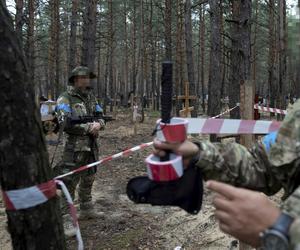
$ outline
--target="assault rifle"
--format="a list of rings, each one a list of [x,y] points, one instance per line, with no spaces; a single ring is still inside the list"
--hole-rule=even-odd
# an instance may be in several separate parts
[[[55,124],[55,130],[52,132],[56,133],[61,132],[65,129],[63,128],[67,128],[73,125],[80,124],[96,122],[100,119],[104,120],[106,122],[104,123],[110,122],[116,120],[110,116],[104,115],[101,113],[97,112],[96,111],[94,116],[67,116],[65,117],[65,121],[61,125],[56,117],[53,121]]]
[[[116,120],[110,116],[104,115],[100,113],[100,114],[97,113],[93,116],[85,116],[67,117],[66,125],[68,126],[72,125],[88,123],[96,122],[100,119],[104,120],[106,122],[104,123],[110,122]]]

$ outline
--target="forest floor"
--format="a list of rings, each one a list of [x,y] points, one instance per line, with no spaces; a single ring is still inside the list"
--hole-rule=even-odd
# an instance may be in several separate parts
[[[218,225],[213,213],[214,209],[211,204],[213,194],[205,189],[202,209],[198,215],[190,215],[178,208],[161,207],[146,205],[136,205],[127,198],[126,187],[128,180],[136,176],[146,175],[146,168],[144,160],[151,152],[153,148],[148,148],[141,151],[136,152],[129,156],[111,161],[99,166],[93,189],[93,198],[97,211],[105,212],[105,219],[80,221],[80,226],[83,238],[85,249],[150,249],[173,249],[178,246],[188,249],[210,250],[237,249],[234,239],[226,235],[219,230]],[[121,112],[117,115],[117,120],[108,124],[105,131],[101,131],[99,141],[101,158],[143,143],[153,141],[151,135],[158,114],[150,113],[146,116],[144,123],[138,124],[137,135],[135,136],[129,113]],[[0,199],[0,250],[11,250],[10,238],[5,228],[6,222],[5,212]],[[76,240],[72,239],[68,241],[68,249],[77,249]],[[57,152],[56,161],[60,159],[63,146],[59,145]],[[55,146],[48,146],[50,160],[54,151]]]

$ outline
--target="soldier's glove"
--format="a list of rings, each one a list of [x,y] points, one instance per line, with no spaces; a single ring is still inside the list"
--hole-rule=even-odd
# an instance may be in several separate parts
[[[196,214],[200,211],[202,203],[203,187],[201,169],[193,167],[189,167],[181,178],[177,180],[168,182],[156,182],[152,181],[147,177],[137,177],[130,180],[127,185],[127,194],[130,200],[136,203],[167,206],[177,206],[192,214]]]

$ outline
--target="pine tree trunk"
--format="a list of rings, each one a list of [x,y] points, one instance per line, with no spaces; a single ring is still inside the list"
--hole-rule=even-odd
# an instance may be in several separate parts
[[[201,82],[201,29],[202,9],[202,5],[199,5],[199,14],[198,31],[198,38],[197,55],[197,71],[196,92],[199,97],[201,96],[200,90]]]
[[[109,76],[109,56],[110,56],[108,51],[107,50],[106,57],[105,69],[104,82],[104,91],[102,95],[102,96],[104,100],[104,105],[103,110],[104,108],[104,114],[106,114],[106,111],[108,99],[108,92]]]
[[[223,8],[224,1],[222,0],[220,2],[220,39],[221,43],[220,47],[221,51],[221,89],[221,98],[224,98],[226,93],[227,93],[226,84],[226,64],[225,49],[225,45],[224,26],[224,22],[223,18],[224,12],[224,6]],[[221,110],[222,108],[222,103],[221,105]]]
[[[245,81],[250,79],[251,71],[251,8],[252,10],[251,0],[246,0],[244,1],[233,1],[233,14],[232,27],[233,25],[231,36],[232,41],[231,54],[231,86],[229,86],[230,92],[230,107],[234,107],[239,102],[240,90],[240,85],[244,85]],[[239,119],[240,115],[238,109],[236,109],[231,112],[231,118],[235,118]]]
[[[157,85],[156,78],[156,36],[154,36],[153,27],[154,23],[153,18],[153,0],[150,0],[150,21],[149,34],[151,50],[151,54],[150,58],[151,62],[150,64],[151,72],[151,82],[153,101],[154,102],[153,105],[154,110],[158,110],[158,104],[156,100],[157,95],[156,90],[156,83]]]
[[[136,94],[136,88],[137,90],[136,81],[136,77],[137,73],[136,66],[136,25],[136,0],[133,0],[133,15],[132,32],[132,45],[133,43],[132,50],[132,86],[133,95],[135,96]]]
[[[49,2],[50,10],[50,21],[51,21],[49,29],[49,35],[50,39],[49,43],[48,62],[48,83],[47,90],[49,91],[47,97],[49,97],[54,98],[55,96],[55,84],[54,86],[55,78],[55,71],[54,73],[55,68],[54,64],[55,58],[55,51],[54,53],[55,47],[55,42],[54,23],[54,11],[53,2],[56,0],[53,0]]]
[[[231,65],[230,74],[230,78],[229,80],[230,84],[229,89],[228,95],[229,93],[229,105],[230,107],[234,107],[240,100],[239,95],[240,97],[240,80],[239,73],[240,75],[239,68],[238,60],[239,54],[239,32],[239,16],[240,2],[238,1],[233,0],[232,3],[232,13],[231,32],[231,42],[230,67]],[[240,117],[240,113],[238,109],[234,109],[234,110],[230,112],[230,118],[233,119],[239,119]]]
[[[104,87],[105,79],[103,75],[104,71],[104,62],[101,60],[104,59],[102,47],[103,42],[102,39],[99,39],[98,46],[97,66],[97,78],[96,82],[97,86],[97,95],[98,99],[100,99],[104,97]],[[102,2],[100,2],[98,8],[101,10],[103,6]],[[102,103],[104,104],[104,99],[101,99]],[[101,19],[100,12],[98,18]],[[100,28],[100,33],[101,31],[101,26]],[[99,32],[98,29],[97,32]]]
[[[205,113],[205,79],[204,70],[205,64],[204,66],[205,60],[205,24],[204,11],[205,13],[204,7],[201,7],[200,13],[201,13],[199,18],[200,18],[201,27],[200,34],[200,44],[201,56],[201,60],[200,65],[201,63],[200,76],[202,97],[202,105],[203,113]]]
[[[146,10],[144,16],[144,24],[146,31],[144,37],[144,64],[145,88],[145,93],[147,98],[147,102],[146,104],[148,109],[150,107],[151,93],[150,95],[151,90],[151,86],[150,59],[151,55],[150,48],[150,42],[149,44],[150,37],[149,39],[151,26],[149,19],[149,6],[150,5],[146,4]]]
[[[81,64],[88,67],[90,71],[95,71],[95,57],[96,53],[95,49],[96,37],[96,21],[97,5],[97,1],[95,0],[88,0],[90,1],[85,1],[85,6],[83,16],[83,28],[82,53]],[[96,83],[93,79],[92,84],[95,90],[96,88]]]
[[[170,0],[165,0],[165,40],[166,56],[165,54],[166,60],[172,61],[172,1]]]
[[[196,91],[196,87],[194,73],[193,49],[192,31],[191,14],[191,0],[186,0],[185,5],[185,29],[186,49],[187,65],[187,69],[189,85],[189,89],[190,95],[195,95]],[[190,100],[190,105],[194,107],[194,109],[191,113],[192,118],[193,117],[197,117],[198,111],[198,106],[196,100]]]
[[[77,32],[78,14],[79,0],[73,0],[72,3],[72,14],[71,18],[70,37],[69,55],[68,62],[68,75],[70,75],[71,71],[75,68],[77,64],[76,59],[76,50],[77,36]]]
[[[49,80],[47,89],[50,90],[51,95],[50,93],[51,98],[56,99],[60,92],[60,69],[59,65],[60,59],[60,52],[59,54],[60,48],[60,29],[59,6],[59,1],[57,0],[51,0],[50,3],[51,22],[50,27],[50,43],[49,48],[48,65],[49,71],[48,69]]]
[[[257,65],[256,61],[257,47],[257,41],[258,23],[258,9],[259,1],[257,0],[255,2],[255,17],[254,22],[255,24],[253,41],[252,52],[252,77],[251,77],[256,85],[256,89],[259,90],[257,82]],[[258,92],[257,90],[256,92]]]
[[[140,0],[140,34],[139,41],[140,47],[139,51],[140,57],[140,78],[139,76],[140,91],[141,101],[145,93],[145,74],[144,63],[145,59],[144,56],[145,52],[144,29],[144,7],[143,0]]]
[[[211,39],[210,62],[210,66],[208,88],[208,96],[209,94],[208,103],[208,116],[212,117],[220,113],[221,109],[221,98],[222,76],[222,69],[221,62],[222,58],[221,43],[221,38],[220,34],[221,30],[221,23],[220,6],[217,0],[210,0],[209,3],[210,7],[211,29]],[[216,136],[212,134],[211,139],[212,141],[216,141]]]
[[[278,102],[277,108],[285,109],[286,108],[284,104],[287,86],[286,82],[287,74],[287,55],[286,46],[287,42],[286,21],[286,0],[283,0],[279,1],[279,38],[279,56],[278,54],[279,62],[279,86],[277,98],[277,104]]]
[[[33,85],[33,87],[35,83],[34,78],[34,48],[35,44],[34,33],[34,13],[35,9],[34,4],[34,0],[28,0],[28,22],[27,37],[27,41],[26,50],[27,58],[29,73],[29,78],[31,82]]]
[[[62,7],[63,12],[62,15],[62,35],[60,39],[60,43],[61,42],[63,46],[61,46],[61,58],[62,56],[61,65],[61,71],[60,86],[61,90],[63,90],[67,89],[69,75],[68,66],[69,51],[70,43],[70,25],[69,14],[69,10],[68,6],[64,4]]]
[[[18,37],[21,43],[21,46],[23,43],[23,35],[22,30],[24,22],[23,19],[24,19],[23,14],[24,16],[24,0],[15,0],[16,4],[16,8],[15,25],[15,29]]]
[[[275,28],[274,30],[275,18],[275,1],[273,0],[269,0],[269,45],[268,68],[268,81],[269,89],[270,97],[269,95],[270,106],[273,107],[275,106],[275,100],[277,99],[278,87],[278,83],[275,74],[276,66],[275,68],[276,47]],[[269,115],[274,116],[272,113]]]
[[[100,98],[101,96],[102,89],[101,88],[102,71],[101,56],[101,38],[99,41],[98,55],[97,58],[97,77],[98,75],[97,80],[97,97]]]
[[[113,45],[114,41],[113,19],[113,9],[112,0],[108,0],[108,14],[109,12],[108,19],[109,34],[108,35],[109,39],[108,43],[109,47],[109,80],[110,98],[113,99],[114,97],[114,74],[113,70],[114,54],[114,49]],[[113,103],[111,100],[110,111],[111,113],[113,110]]]
[[[54,42],[55,48],[54,46],[55,54],[55,99],[58,97],[61,92],[60,75],[61,70],[60,69],[60,24],[59,5],[59,0],[54,0],[54,7],[53,5],[54,11]]]
[[[161,64],[159,60],[156,60],[156,91],[157,95],[156,98],[157,106],[158,110],[160,110],[160,106],[161,104],[160,99],[161,90],[160,92],[161,82],[161,76],[162,72],[161,68]],[[160,50],[160,47],[158,43],[159,39],[159,35],[157,32],[156,37],[156,49],[157,57],[161,54],[164,52]]]
[[[239,20],[240,25],[239,26],[240,30],[239,49],[240,53],[239,54],[239,61],[241,69],[240,74],[241,72],[241,75],[240,84],[244,84],[246,80],[250,80],[251,72],[251,21],[252,1],[250,0],[244,0],[246,1],[241,1],[240,10],[240,22]]]
[[[175,92],[176,96],[181,95],[182,93],[182,88],[184,79],[183,72],[183,66],[184,68],[183,61],[183,31],[183,5],[182,0],[177,0],[176,3],[176,18],[177,22],[176,27],[176,47],[175,74]],[[176,115],[179,116],[179,111],[180,111],[182,107],[181,105],[182,101],[177,99],[176,104]]]
[[[0,87],[0,104],[2,108],[0,128],[0,181],[2,190],[6,191],[29,187],[46,182],[52,178],[52,172],[48,161],[48,157],[40,121],[40,115],[34,101],[33,87],[29,79],[20,44],[13,30],[12,21],[4,4],[0,1],[0,46]],[[58,198],[52,198],[47,202],[35,207],[27,209],[14,211],[7,211],[8,223],[8,229],[11,235],[13,248],[17,250],[25,249],[29,250],[40,249],[65,249],[64,236],[59,209]],[[11,54],[6,52],[11,50]]]
[[[129,64],[128,55],[128,38],[127,31],[128,33],[127,22],[127,1],[124,1],[124,38],[125,44],[124,57],[125,55],[124,62],[124,88],[124,102],[123,104],[127,106],[128,102],[128,95],[130,91],[129,89],[130,89],[128,81],[129,71],[129,67],[128,62]]]

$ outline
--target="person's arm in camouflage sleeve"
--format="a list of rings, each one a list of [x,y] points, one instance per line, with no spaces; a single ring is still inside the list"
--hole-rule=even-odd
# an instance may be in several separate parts
[[[256,145],[249,151],[241,145],[236,143],[228,143],[224,144],[220,143],[212,143],[208,141],[194,142],[187,140],[185,142],[178,144],[171,144],[160,142],[155,139],[154,144],[155,149],[154,154],[162,158],[167,149],[183,156],[183,158],[185,167],[189,166],[190,161],[196,162],[195,166],[201,168],[204,179],[207,180],[212,179],[228,183],[233,185],[252,189],[265,192],[267,194],[272,194],[278,191],[282,187],[274,176],[266,153],[261,143]]]
[[[300,101],[297,101],[287,115],[281,125],[276,138],[271,138],[274,144],[270,145],[264,140],[264,146],[261,142],[256,144],[249,151],[240,144],[233,143],[225,144],[205,142],[200,142],[200,157],[197,164],[203,171],[205,179],[213,179],[218,180],[232,184],[236,186],[244,187],[264,192],[269,195],[277,192],[282,186],[285,190],[285,197],[292,193],[298,185],[297,179],[300,177],[300,156]]]
[[[64,131],[70,134],[81,135],[85,135],[89,134],[90,126],[90,124],[89,123],[85,124],[78,124],[72,125],[70,126],[66,121],[66,120],[69,115],[70,118],[71,114],[71,108],[69,100],[64,96],[60,96],[57,101],[57,112],[58,118],[60,125],[64,127]]]
[[[212,143],[208,141],[203,141],[198,143],[199,149],[195,151],[195,145],[189,141],[180,144],[154,143],[155,150],[154,153],[160,157],[164,154],[166,150],[170,150],[180,155],[182,155],[185,161],[191,159],[192,156],[199,152],[199,159],[196,166],[202,169],[205,180],[212,179],[222,181],[234,185],[264,192],[269,195],[276,193],[282,186],[285,190],[285,197],[293,192],[298,185],[298,181],[300,176],[300,101],[297,101],[282,123],[275,142],[270,148],[269,152],[267,152],[268,146],[266,147],[259,143],[255,144],[249,151],[242,145],[235,143]]]
[[[240,144],[234,143],[212,143],[208,141],[204,141],[199,143],[198,143],[200,150],[199,161],[195,164],[202,169],[205,180],[213,179],[231,184],[236,186],[249,188],[255,190],[261,191],[269,195],[276,193],[282,187],[275,177],[267,155],[263,145],[259,143],[255,144],[250,151]]]

